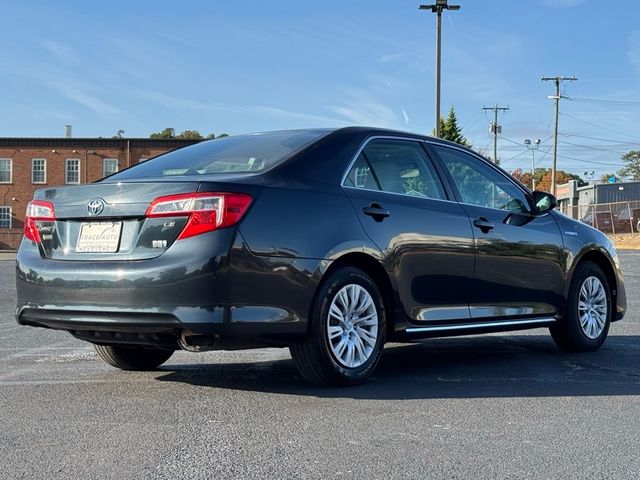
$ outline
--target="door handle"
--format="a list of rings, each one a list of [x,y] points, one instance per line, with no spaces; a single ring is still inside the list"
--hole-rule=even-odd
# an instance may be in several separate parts
[[[484,217],[479,217],[473,221],[473,225],[478,228],[484,233],[488,232],[496,226]]]
[[[366,207],[363,208],[363,212],[364,214],[372,217],[375,221],[380,222],[385,218],[390,216],[390,212],[381,207],[378,203],[373,203]]]

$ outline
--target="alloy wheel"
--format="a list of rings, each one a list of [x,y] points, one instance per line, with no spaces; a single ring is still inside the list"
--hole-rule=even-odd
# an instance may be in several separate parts
[[[597,339],[602,333],[605,327],[608,313],[608,307],[606,291],[600,279],[595,276],[589,276],[584,281],[580,289],[578,300],[578,314],[581,328],[584,334],[591,340]]]
[[[357,284],[348,284],[340,289],[335,295],[332,300],[327,317],[327,337],[332,354],[341,365],[348,368],[356,368],[361,366],[369,359],[375,348],[378,335],[378,316],[375,304],[372,297],[365,288]]]

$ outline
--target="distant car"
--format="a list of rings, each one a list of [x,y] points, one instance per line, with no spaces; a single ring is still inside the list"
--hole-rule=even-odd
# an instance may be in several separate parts
[[[471,151],[449,142],[413,134],[369,128],[353,127],[335,130],[288,131],[235,136],[186,147],[122,171],[93,184],[40,189],[28,206],[24,237],[17,255],[17,321],[22,324],[64,330],[95,345],[100,357],[117,368],[139,370],[157,368],[179,348],[189,351],[247,348],[270,345],[288,346],[302,377],[313,383],[347,385],[363,381],[373,372],[387,341],[408,342],[423,338],[548,327],[557,345],[569,351],[594,351],[604,343],[611,321],[622,319],[626,308],[625,290],[616,250],[604,234],[554,210],[555,198],[547,193],[531,192],[492,163]]]
[[[591,210],[582,218],[582,222],[595,228],[603,232],[608,233],[613,233],[613,227],[614,223],[613,214],[610,212],[597,212],[594,214]]]
[[[616,233],[628,233],[632,231],[636,232],[640,232],[640,208],[632,209],[629,207],[624,207],[619,213],[614,216],[614,221]]]

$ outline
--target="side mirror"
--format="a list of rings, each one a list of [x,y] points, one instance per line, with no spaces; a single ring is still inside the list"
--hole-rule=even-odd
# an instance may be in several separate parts
[[[536,211],[536,213],[540,214],[545,213],[555,208],[557,204],[557,200],[552,194],[545,192],[537,191],[533,191],[533,199]]]

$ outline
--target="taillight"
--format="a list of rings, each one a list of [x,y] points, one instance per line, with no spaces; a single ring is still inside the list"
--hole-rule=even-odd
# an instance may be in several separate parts
[[[41,243],[41,238],[35,221],[55,221],[55,214],[53,204],[47,201],[33,200],[28,203],[25,217],[24,228],[24,233],[26,238],[37,243]]]
[[[251,195],[240,193],[189,193],[159,197],[152,201],[147,210],[145,216],[149,218],[160,217],[189,216],[188,221],[177,239],[187,238],[207,232],[233,225],[240,220],[248,208],[252,200]]]

